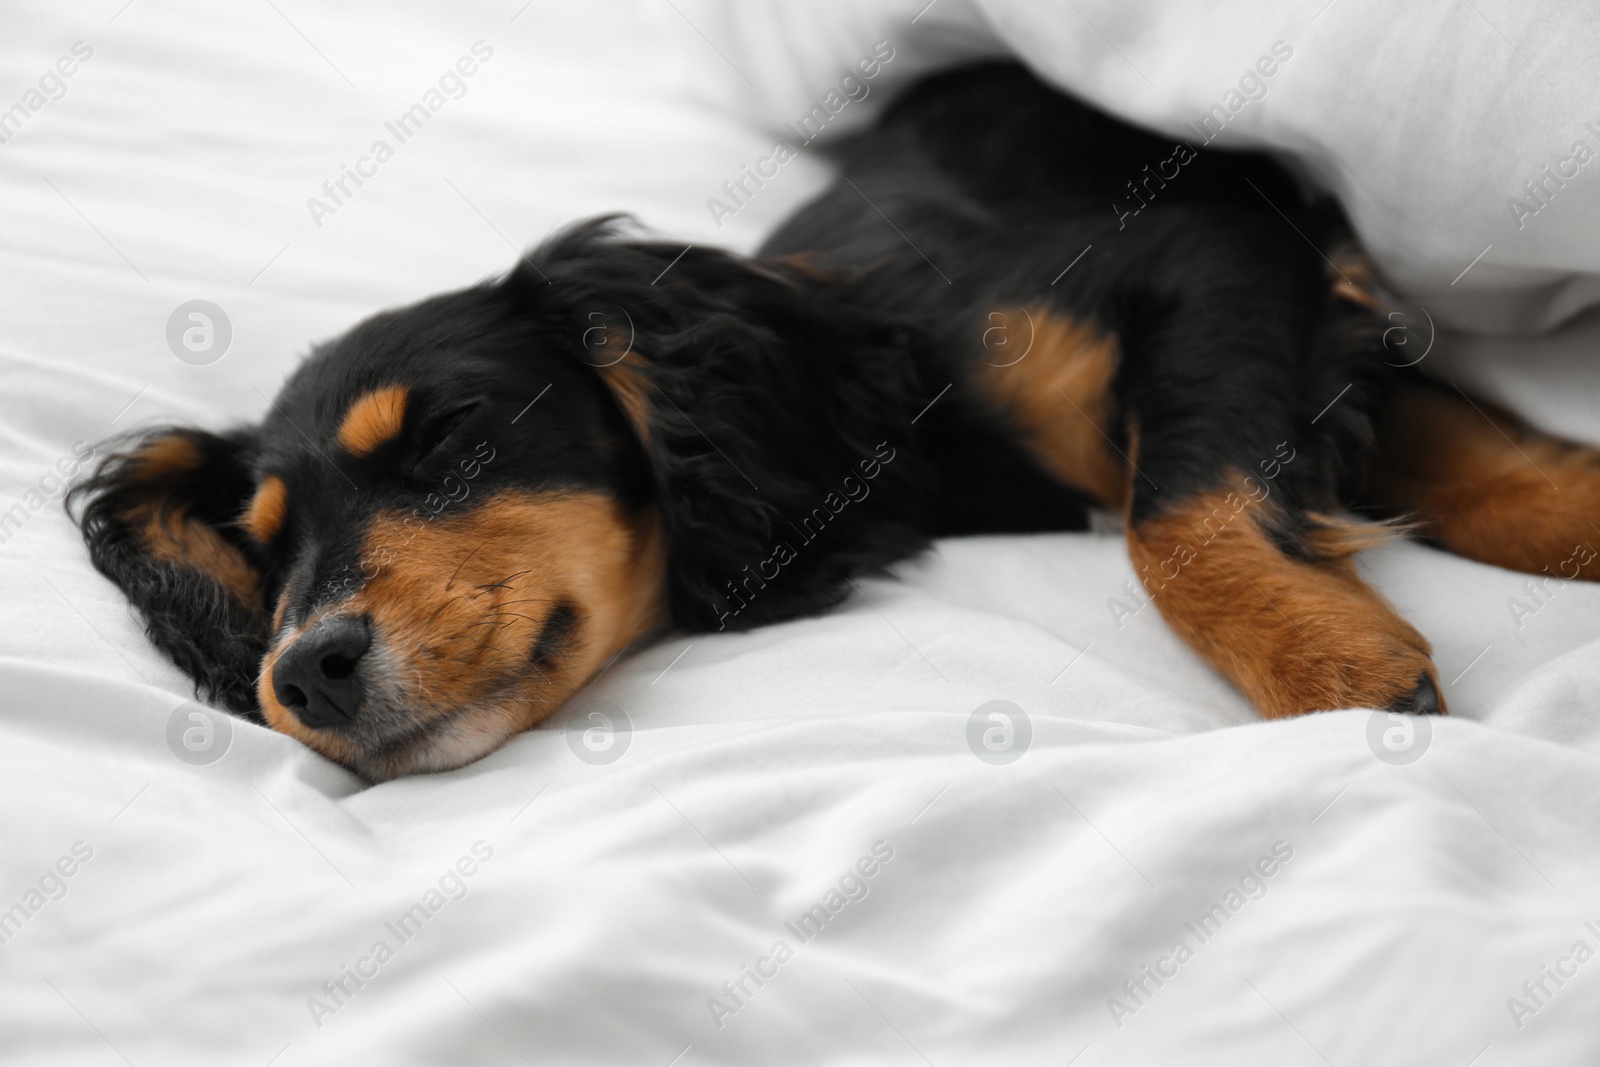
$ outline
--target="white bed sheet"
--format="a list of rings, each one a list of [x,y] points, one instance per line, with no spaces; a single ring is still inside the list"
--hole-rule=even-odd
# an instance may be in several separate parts
[[[1570,955],[1576,941],[1600,951],[1598,589],[1562,584],[1516,619],[1525,578],[1402,544],[1368,554],[1362,569],[1433,641],[1452,705],[1420,760],[1400,767],[1375,758],[1361,710],[1264,725],[1147,610],[1116,624],[1107,603],[1133,575],[1117,539],[1087,534],[952,541],[828,615],[744,635],[670,639],[614,667],[595,692],[632,718],[629,748],[609,765],[581,762],[560,725],[528,733],[471,768],[368,787],[285,737],[238,722],[222,759],[199,767],[177,760],[166,737],[189,685],[149,647],[119,593],[89,568],[76,534],[53,501],[0,546],[0,1062],[11,1064],[1022,1064],[1578,1064],[1600,1054],[1600,962]],[[311,339],[331,335],[370,311],[486,276],[562,222],[600,210],[631,209],[667,235],[745,247],[826,179],[823,163],[804,156],[719,230],[703,201],[770,143],[766,131],[698,103],[683,74],[736,46],[665,3],[398,8],[107,0],[65,12],[14,4],[0,42],[0,109],[83,40],[94,54],[0,152],[0,510],[13,506],[79,441],[166,419],[218,426],[255,417]],[[1600,442],[1596,320],[1540,340],[1440,336],[1436,365],[1570,433]],[[480,39],[494,57],[348,204],[316,226],[304,203]],[[175,306],[199,297],[222,305],[235,328],[228,354],[203,368],[173,358],[164,329]],[[1032,746],[1009,766],[980,762],[966,742],[972,711],[999,698],[1027,710]],[[787,929],[875,848],[890,856],[809,941]],[[1188,929],[1276,847],[1273,872],[1205,942]],[[1182,938],[1194,954],[1135,1000],[1123,990]],[[793,955],[736,1001],[723,990],[783,940]],[[1522,988],[1547,966],[1577,969],[1535,1002]],[[389,927],[417,903],[439,905],[404,941]]]

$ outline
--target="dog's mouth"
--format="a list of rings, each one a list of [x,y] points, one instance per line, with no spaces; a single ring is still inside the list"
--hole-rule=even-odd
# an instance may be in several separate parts
[[[427,645],[401,652],[363,617],[342,613],[327,615],[283,639],[264,660],[257,692],[268,724],[371,780],[380,781],[408,774],[451,770],[475,761],[551,714],[585,679],[582,661],[559,665],[524,656],[518,666],[505,664],[503,650],[480,638],[471,646],[476,655],[465,655],[441,676]],[[565,627],[560,607],[551,613],[556,627]],[[358,646],[361,654],[351,662],[350,651]]]
[[[334,727],[296,734],[305,744],[351,769],[370,781],[379,782],[411,774],[450,771],[471,763],[493,752],[512,736],[526,727],[527,713],[511,698],[451,710],[443,715],[425,717],[410,709],[396,708],[346,728]]]

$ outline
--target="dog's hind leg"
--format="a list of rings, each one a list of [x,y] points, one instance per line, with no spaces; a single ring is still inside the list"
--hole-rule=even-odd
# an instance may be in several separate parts
[[[1420,713],[1444,712],[1429,643],[1356,574],[1351,555],[1388,537],[1386,529],[1305,511],[1272,495],[1272,485],[1242,462],[1221,472],[1214,488],[1179,494],[1149,493],[1159,500],[1128,526],[1129,553],[1142,584],[1170,626],[1269,718],[1351,707],[1373,707]],[[1160,469],[1147,450],[1139,460],[1145,474]]]
[[[1269,718],[1359,705],[1419,712],[1444,711],[1428,642],[1356,575],[1351,555],[1392,535],[1392,529],[1338,516],[1330,480],[1303,425],[1313,412],[1297,414],[1288,396],[1302,379],[1292,360],[1259,345],[1259,338],[1240,340],[1219,360],[1192,349],[1193,327],[1164,339],[1159,330],[1132,346],[1123,397],[1113,396],[1112,381],[1120,361],[1116,339],[1038,307],[1027,316],[1037,343],[1015,364],[987,361],[975,370],[973,390],[1006,416],[1045,470],[1127,517],[1129,554],[1142,587],[1172,628]]]
[[[1515,570],[1558,577],[1600,580],[1600,450],[1543,433],[1495,405],[1471,398],[1455,388],[1415,378],[1390,391],[1378,419],[1378,448],[1366,471],[1366,502],[1385,512],[1408,518],[1423,537],[1467,558]]]
[[[1315,425],[1324,404],[1315,345],[1326,306],[1319,263],[1265,239],[1245,246],[1252,256],[1227,248],[1229,234],[1210,247],[1227,259],[1169,300],[1125,339],[1123,401],[1129,422],[1132,471],[1127,530],[1130,556],[1141,584],[1170,626],[1269,718],[1355,706],[1424,713],[1445,711],[1428,641],[1357,575],[1351,556],[1393,535],[1393,529],[1340,514],[1330,438]],[[1341,401],[1359,407],[1358,396]]]
[[[1103,265],[1122,276],[1082,276],[1076,289],[989,313],[967,388],[1003,418],[1020,442],[1053,477],[1126,516],[1128,548],[1139,583],[1171,628],[1269,718],[1356,706],[1425,713],[1444,711],[1429,643],[1358,576],[1351,556],[1396,532],[1340,513],[1333,425],[1360,426],[1368,389],[1351,389],[1330,416],[1328,405],[1328,358],[1330,305],[1320,257],[1283,240],[1279,221],[1241,214],[1220,225],[1176,215],[1168,234],[1149,228],[1161,256]]]

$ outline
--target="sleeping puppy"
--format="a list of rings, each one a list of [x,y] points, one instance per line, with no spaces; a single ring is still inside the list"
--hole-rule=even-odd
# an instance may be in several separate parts
[[[290,734],[372,779],[464,765],[548,716],[630,642],[665,625],[693,631],[740,629],[821,610],[840,600],[848,576],[892,563],[925,545],[934,472],[924,458],[901,449],[921,395],[905,327],[852,301],[838,284],[790,265],[750,263],[719,252],[623,240],[606,220],[580,225],[534,252],[505,278],[376,316],[316,352],[291,376],[259,425],[220,434],[192,428],[155,428],[117,450],[75,491],[91,559],[143,613],[151,638],[219,704]],[[802,544],[788,523],[805,526],[831,493],[860,485],[871,495],[838,516],[772,581],[752,577],[778,541]]]
[[[824,610],[843,599],[853,575],[884,568],[948,534],[1085,529],[1094,508],[1121,516],[1140,594],[1266,717],[1356,706],[1439,713],[1445,708],[1428,642],[1357,576],[1351,555],[1394,534],[1396,516],[1436,544],[1486,563],[1594,579],[1600,560],[1573,556],[1600,515],[1600,453],[1539,434],[1508,415],[1420,377],[1385,342],[1387,299],[1327,207],[1306,206],[1290,178],[1264,157],[1199,152],[1121,125],[1047,89],[1016,65],[990,64],[936,77],[914,88],[844,155],[841,181],[790,220],[755,259],[626,237],[613,220],[580,224],[532,252],[505,277],[374,317],[316,351],[290,378],[260,424],[223,433],[167,427],[123,443],[73,495],[92,560],[142,612],[151,638],[216,703],[289,734],[373,780],[464,765],[547,717],[629,645],[660,630],[735,631]]]

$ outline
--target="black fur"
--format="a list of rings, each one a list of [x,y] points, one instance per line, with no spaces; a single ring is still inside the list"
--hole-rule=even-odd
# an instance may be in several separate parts
[[[1267,158],[1201,150],[1133,216],[1127,186],[1174,152],[1174,143],[1122,125],[1046,88],[1015,65],[986,65],[930,79],[909,93],[843,160],[842,180],[790,220],[755,259],[629,237],[615,218],[581,223],[530,253],[508,276],[374,317],[316,352],[290,379],[260,426],[219,435],[176,429],[205,452],[201,471],[156,483],[140,479],[129,448],[108,459],[74,495],[93,562],[144,614],[152,640],[212,698],[248,715],[275,605],[290,629],[359,583],[361,534],[378,512],[429,507],[443,485],[485,454],[470,489],[599,488],[634,512],[655,508],[665,532],[669,617],[682,630],[742,629],[827,609],[847,594],[849,577],[913,555],[940,534],[1084,528],[1090,501],[1045,472],[1008,423],[965,388],[989,309],[1040,303],[1117,336],[1121,353],[1114,402],[1140,426],[1132,522],[1218,484],[1229,470],[1255,471],[1287,442],[1299,457],[1277,482],[1286,502],[1275,533],[1287,551],[1304,554],[1309,511],[1338,503],[1346,464],[1359,457],[1381,366],[1371,314],[1333,304],[1319,246],[1339,238],[1337,212],[1305,203],[1296,184]],[[245,554],[259,575],[265,608],[248,608],[196,568],[150,558],[128,513],[150,502],[188,509]],[[330,445],[352,399],[394,381],[410,390],[402,435],[360,459]],[[596,321],[631,338],[648,407],[640,435],[582,341]],[[292,482],[285,529],[268,547],[254,544],[235,524],[257,481],[270,472]],[[573,618],[550,619],[532,666],[557,654]],[[1120,416],[1112,433],[1119,449],[1134,447]],[[1348,383],[1356,384],[1329,416],[1317,414]]]
[[[232,524],[256,487],[249,469],[255,434],[245,429],[222,435],[171,426],[142,432],[124,439],[66,499],[69,508],[82,505],[79,519],[93,565],[120,587],[143,616],[149,638],[195,681],[198,694],[239,714],[259,720],[254,684],[268,635],[269,619],[264,611],[245,604],[200,570],[163,563],[147,553],[125,513],[148,506],[165,513],[181,510],[211,526],[244,553],[252,548]],[[174,435],[192,443],[204,459],[200,467],[156,480],[136,477],[139,446]]]
[[[768,256],[803,254],[820,269],[839,275],[873,304],[916,322],[935,342],[923,376],[959,382],[970,366],[986,311],[999,305],[1042,304],[1118,336],[1122,359],[1113,389],[1122,413],[1135,415],[1142,434],[1130,521],[1136,524],[1167,506],[1218,486],[1228,470],[1254,472],[1287,441],[1297,456],[1278,483],[1291,514],[1336,507],[1341,481],[1372,437],[1367,415],[1387,372],[1373,315],[1329,300],[1328,264],[1317,250],[1348,239],[1334,205],[1308,201],[1287,173],[1264,156],[1182,146],[1194,154],[1169,181],[1150,170],[1177,157],[1180,143],[1131,128],[1050,89],[1018,65],[993,62],[930,78],[891,107],[876,129],[842,152],[842,179],[788,221],[761,249]],[[933,449],[945,433],[962,440],[959,410],[935,408],[924,431]],[[1013,498],[1029,492],[1021,477],[994,489]],[[1321,420],[1318,413],[1351,382],[1356,386]],[[1115,443],[1129,449],[1125,420],[1118,418]]]
[[[535,252],[508,280],[531,307],[585,319],[586,309],[623,309],[632,326],[650,401],[648,461],[669,549],[669,599],[673,623],[687,630],[744,628],[827,608],[845,595],[845,577],[901,559],[926,544],[931,497],[929,465],[910,444],[907,429],[919,397],[912,330],[891,317],[866,309],[833,280],[783,264],[754,265],[720,251],[622,239],[611,219],[578,226]],[[842,508],[809,539],[796,528],[885,446],[896,455],[873,480],[866,500]],[[774,579],[749,578],[785,542],[796,556]]]

